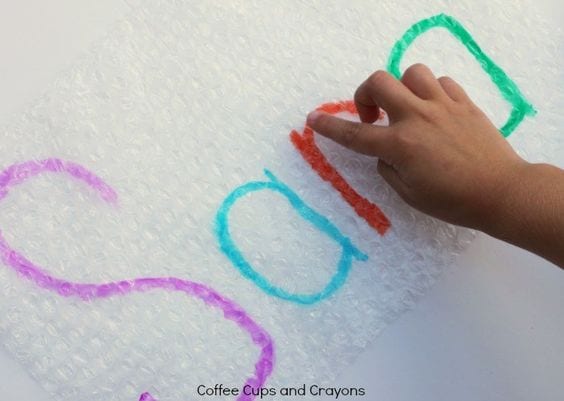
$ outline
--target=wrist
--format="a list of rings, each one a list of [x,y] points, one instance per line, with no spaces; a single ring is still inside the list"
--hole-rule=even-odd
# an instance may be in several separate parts
[[[547,164],[528,164],[522,168],[517,170],[515,177],[507,188],[510,188],[499,202],[494,218],[484,225],[483,231],[497,238],[508,242],[537,254],[564,268],[564,252],[562,246],[564,242],[564,197],[564,170]]]
[[[524,162],[519,165],[514,166],[510,173],[506,177],[505,182],[496,193],[490,212],[490,218],[485,220],[479,229],[484,232],[497,238],[521,246],[525,237],[529,243],[531,238],[544,231],[549,227],[557,223],[558,217],[554,212],[554,191],[559,181],[557,176],[562,172],[549,164]]]
[[[530,200],[536,194],[532,191],[539,179],[541,165],[533,164],[520,159],[513,163],[508,163],[496,173],[491,175],[495,177],[490,184],[485,186],[483,190],[488,193],[484,194],[485,201],[482,205],[474,228],[500,239],[508,241],[515,232],[520,230],[523,222],[521,216],[526,213],[524,209],[530,208]]]

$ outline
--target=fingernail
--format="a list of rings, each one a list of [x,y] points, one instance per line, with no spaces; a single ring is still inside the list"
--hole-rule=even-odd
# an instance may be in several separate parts
[[[310,125],[316,122],[316,121],[322,113],[323,112],[317,111],[319,110],[315,110],[311,112],[310,112],[307,117],[307,124]]]

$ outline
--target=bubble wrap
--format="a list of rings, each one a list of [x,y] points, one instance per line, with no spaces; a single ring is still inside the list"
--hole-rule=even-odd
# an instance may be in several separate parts
[[[441,13],[449,14],[463,24],[486,53],[511,77],[539,114],[525,118],[508,139],[530,161],[550,161],[561,150],[562,100],[561,31],[539,17],[533,3],[520,2],[509,8],[502,1],[346,1],[223,2],[135,1],[133,12],[52,85],[44,96],[1,129],[0,154],[0,255],[0,340],[56,400],[122,401],[154,398],[163,401],[196,399],[196,385],[220,383],[239,388],[246,382],[274,387],[330,382],[384,327],[414,303],[449,265],[474,234],[422,215],[405,205],[377,174],[375,159],[358,155],[316,136],[315,143],[326,159],[360,198],[376,206],[390,224],[379,231],[357,212],[333,184],[315,171],[290,140],[291,131],[301,132],[306,114],[321,104],[350,99],[359,83],[376,69],[385,68],[392,46],[414,22]],[[409,46],[400,67],[424,61],[438,74],[457,78],[499,127],[508,119],[510,106],[464,46],[443,29],[431,29]]]

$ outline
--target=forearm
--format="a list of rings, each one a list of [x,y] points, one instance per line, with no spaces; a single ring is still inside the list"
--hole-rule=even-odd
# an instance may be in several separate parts
[[[561,267],[564,268],[564,170],[547,164],[529,164],[516,174],[514,179],[502,193],[502,197],[496,205],[488,222],[478,228],[490,235],[528,250],[541,256]]]

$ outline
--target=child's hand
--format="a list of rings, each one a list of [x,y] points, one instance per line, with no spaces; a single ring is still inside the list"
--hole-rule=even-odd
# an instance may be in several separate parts
[[[500,208],[515,178],[527,163],[519,157],[486,116],[471,100],[460,86],[450,78],[444,77],[437,79],[425,65],[418,64],[408,67],[400,82],[384,71],[376,71],[357,89],[354,98],[362,123],[351,122],[320,112],[310,112],[307,122],[315,131],[357,152],[379,157],[378,170],[383,177],[408,204],[424,212],[452,223],[482,229],[486,220]],[[390,120],[388,128],[372,125],[379,115],[379,106],[386,111]]]
[[[548,164],[531,164],[520,158],[480,109],[473,103],[462,88],[451,79],[444,77],[437,79],[425,65],[417,64],[407,69],[400,82],[384,71],[375,72],[355,92],[355,101],[362,123],[351,122],[317,111],[309,114],[307,122],[315,131],[355,151],[378,157],[378,171],[408,204],[426,213],[451,223],[472,227],[541,255],[564,268],[564,171]],[[390,124],[386,127],[372,125],[379,115],[379,106],[388,113]]]

